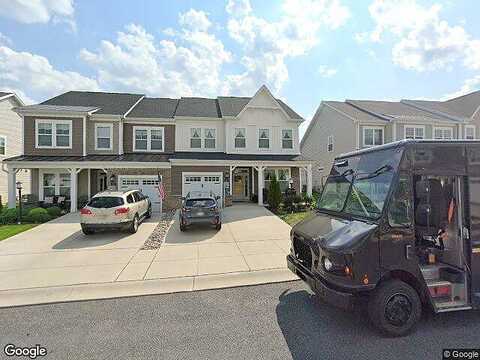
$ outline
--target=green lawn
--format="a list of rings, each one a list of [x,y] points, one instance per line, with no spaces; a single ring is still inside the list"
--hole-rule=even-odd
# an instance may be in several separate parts
[[[302,211],[304,212],[290,213],[280,214],[278,215],[279,217],[290,225],[293,226],[297,223],[304,219],[306,217],[312,212],[310,211]]]
[[[10,225],[0,225],[0,241],[10,237],[17,234],[26,231],[38,225],[36,224],[14,224]]]

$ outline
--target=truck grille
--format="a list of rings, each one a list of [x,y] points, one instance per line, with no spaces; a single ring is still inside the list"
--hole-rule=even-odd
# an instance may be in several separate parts
[[[312,265],[312,254],[310,246],[303,240],[296,235],[295,235],[293,239],[293,247],[296,259],[304,265],[307,269],[311,269]]]

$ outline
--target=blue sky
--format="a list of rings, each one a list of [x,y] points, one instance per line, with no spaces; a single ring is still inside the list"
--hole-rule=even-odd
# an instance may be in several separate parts
[[[252,95],[264,83],[275,95],[285,100],[298,112],[309,120],[322,100],[427,98],[443,99],[480,89],[480,25],[477,21],[480,5],[476,0],[434,1],[397,0],[301,0],[263,1],[249,0],[205,1],[188,1],[30,0],[9,0],[0,5],[0,89],[15,91],[28,102],[38,102],[71,89],[139,92],[161,97],[236,95]]]

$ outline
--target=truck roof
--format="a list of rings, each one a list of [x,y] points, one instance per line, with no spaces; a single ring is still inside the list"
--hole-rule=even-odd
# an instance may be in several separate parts
[[[383,150],[388,149],[400,147],[404,147],[409,145],[426,144],[473,144],[480,145],[480,140],[476,140],[456,139],[449,140],[419,139],[406,139],[367,148],[362,149],[349,152],[341,154],[335,157],[335,159],[340,159],[354,156]]]

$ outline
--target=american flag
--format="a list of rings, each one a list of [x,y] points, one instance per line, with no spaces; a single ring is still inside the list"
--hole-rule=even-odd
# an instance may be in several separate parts
[[[158,189],[159,195],[163,202],[164,199],[165,201],[166,194],[164,186],[162,180],[161,182],[161,178],[159,175],[159,182]]]

